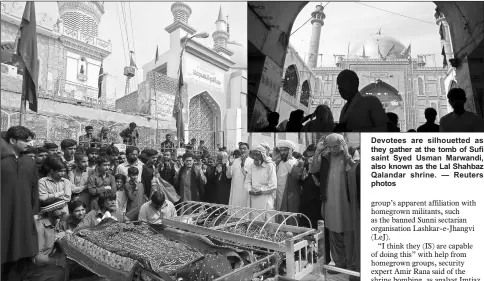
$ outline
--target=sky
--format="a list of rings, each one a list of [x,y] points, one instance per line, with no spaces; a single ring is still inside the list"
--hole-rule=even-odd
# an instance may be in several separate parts
[[[125,27],[120,2],[104,2],[105,12],[101,19],[98,37],[102,40],[111,40],[112,52],[103,62],[104,71],[116,77],[116,98],[121,98],[124,94],[126,79],[124,75],[124,67],[129,64],[128,47],[125,28],[128,32],[130,49],[135,51],[135,60],[139,70],[131,85],[131,91],[135,90],[136,81],[141,84],[143,77],[142,66],[149,61],[154,59],[157,45],[158,45],[160,55],[169,49],[169,34],[164,29],[173,22],[173,16],[171,12],[171,6],[173,2],[123,2],[127,26]],[[215,21],[217,21],[220,5],[225,16],[229,16],[230,32],[230,39],[242,44],[244,46],[228,45],[229,49],[238,54],[247,54],[247,2],[187,2],[193,11],[187,23],[199,32],[208,32],[211,37],[204,39],[193,39],[206,46],[212,48],[213,44],[212,34],[216,28]],[[59,17],[57,2],[36,2],[36,14],[46,13],[55,20]],[[240,61],[244,56],[239,55],[236,59]]]
[[[321,35],[319,53],[323,55],[323,67],[335,67],[335,60],[332,54],[347,54],[348,42],[352,46],[370,37],[381,29],[382,34],[391,36],[397,39],[405,46],[412,45],[412,55],[423,54],[435,54],[435,62],[436,66],[442,66],[442,61],[439,28],[435,23],[434,15],[436,6],[433,2],[365,2],[361,3],[353,2],[330,2],[324,9],[326,18],[321,29]],[[290,42],[298,52],[303,60],[309,51],[309,45],[311,37],[312,26],[310,21],[297,31],[295,30],[303,25],[311,16],[316,7],[320,2],[309,2],[297,17],[292,30],[293,34],[290,38]],[[427,57],[427,66],[435,66],[433,57]],[[388,12],[396,13],[421,20],[420,21],[396,15]],[[389,12],[379,10],[364,5],[369,5]],[[319,56],[317,66],[321,65]],[[322,2],[324,7],[328,2]]]

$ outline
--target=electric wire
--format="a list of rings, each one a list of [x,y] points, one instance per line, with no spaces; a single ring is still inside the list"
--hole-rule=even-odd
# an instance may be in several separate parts
[[[129,19],[130,23],[132,39],[133,41],[133,47],[135,62],[137,61],[136,58],[136,50],[135,43],[136,41],[134,37],[133,24],[132,16],[132,12],[130,4],[130,2],[128,2]],[[138,81],[138,71],[136,71],[135,73],[136,85],[136,89],[139,82]]]
[[[301,28],[309,22],[313,17],[311,16],[308,20],[293,32],[292,31],[291,36],[295,33]],[[323,6],[323,11],[324,9],[330,2],[329,2],[324,5],[326,6]]]
[[[118,16],[120,31],[122,39],[123,51],[123,56],[125,60],[125,65],[127,65],[126,52],[124,41],[124,38],[121,25],[121,19],[120,12],[118,4],[120,4],[121,3],[116,3],[117,8],[118,12]]]
[[[366,6],[372,8],[382,11],[386,12],[403,17],[404,17],[418,21],[434,25],[436,24],[434,23],[423,20],[411,17],[397,13],[393,12],[383,9],[379,8],[366,4],[359,2],[355,2],[355,3]]]

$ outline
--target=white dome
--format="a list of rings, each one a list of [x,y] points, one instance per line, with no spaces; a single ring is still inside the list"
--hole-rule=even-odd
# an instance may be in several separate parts
[[[400,58],[406,49],[404,45],[399,41],[391,36],[379,34],[373,35],[365,41],[361,43],[357,44],[352,47],[350,46],[349,58],[360,58],[362,57],[374,59],[380,59],[388,57],[392,58]]]

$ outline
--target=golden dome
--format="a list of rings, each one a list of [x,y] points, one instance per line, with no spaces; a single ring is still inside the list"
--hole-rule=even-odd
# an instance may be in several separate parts
[[[396,58],[405,58],[404,53],[406,49],[404,45],[398,40],[391,36],[381,34],[381,32],[378,32],[363,42],[350,47],[349,58],[369,58],[373,59]]]

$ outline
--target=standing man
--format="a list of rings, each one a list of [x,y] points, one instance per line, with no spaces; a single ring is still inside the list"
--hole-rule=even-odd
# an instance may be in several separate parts
[[[201,201],[204,195],[204,188],[207,181],[203,171],[197,166],[193,165],[194,154],[188,153],[184,153],[183,158],[184,166],[180,169],[179,174],[175,182],[175,188],[181,198],[180,201]]]
[[[143,165],[141,172],[141,181],[146,198],[151,198],[152,188],[151,189],[152,183],[152,181],[155,170],[157,166],[158,151],[157,151],[153,149],[146,149],[142,152],[147,156],[148,159],[145,165]]]
[[[66,164],[67,170],[66,176],[67,178],[69,172],[73,170],[75,168],[75,164],[74,155],[77,147],[77,143],[75,140],[71,139],[64,139],[61,143],[61,149],[63,153],[62,157],[61,157],[65,164]]]
[[[324,143],[319,143],[315,154],[312,168],[315,173],[320,172],[320,185],[322,204],[321,210],[325,225],[329,233],[329,243],[331,251],[331,256],[335,263],[336,267],[353,270],[357,269],[354,259],[354,230],[353,217],[351,213],[348,185],[347,169],[354,166],[356,164],[352,159],[349,153],[347,145],[342,135],[334,133],[327,136]],[[330,151],[324,153],[325,147]],[[330,275],[336,272],[329,271]]]
[[[253,164],[248,169],[247,176],[244,183],[245,189],[250,193],[250,198],[248,206],[251,208],[259,209],[272,210],[274,209],[275,196],[276,198],[275,192],[277,188],[277,178],[275,166],[267,160],[266,151],[265,147],[258,145],[252,152],[252,156],[254,157]],[[260,216],[257,220],[265,221],[268,216]],[[260,214],[253,214],[252,217],[259,215]]]
[[[294,199],[296,190],[287,190],[286,192],[286,187],[288,176],[291,173],[293,166],[297,165],[298,161],[294,158],[292,154],[295,149],[295,144],[288,140],[282,140],[278,145],[279,150],[281,159],[277,166],[277,183],[276,202],[275,209],[279,211],[291,211],[287,209],[289,209],[293,212],[298,212],[299,208],[290,208],[289,204],[297,202],[289,202],[292,201],[287,199]],[[283,207],[283,200],[285,204]]]
[[[86,154],[88,158],[88,165],[87,170],[89,175],[90,175],[95,171],[96,167],[96,159],[98,158],[99,154],[98,149],[93,147],[91,147],[86,150]]]
[[[229,166],[227,169],[227,178],[232,179],[231,184],[229,203],[230,206],[242,207],[246,207],[250,205],[249,199],[249,195],[248,190],[246,190],[244,186],[247,174],[248,168],[253,164],[253,159],[249,157],[249,145],[246,143],[239,143],[239,150],[242,156],[236,159],[229,157]]]
[[[198,149],[202,159],[205,158],[209,157],[210,155],[209,149],[205,146],[205,144],[204,140],[200,140],[200,143]]]
[[[102,128],[99,134],[98,135],[98,139],[100,146],[106,146],[111,145],[111,141],[110,143],[108,135],[109,131],[109,128],[107,127],[102,127]]]
[[[338,89],[342,98],[347,101],[342,110],[338,126],[334,131],[341,132],[386,132],[387,128],[388,118],[381,102],[376,96],[368,95],[363,95],[358,91],[359,83],[359,79],[357,75],[354,71],[346,69],[341,72],[340,73],[337,78]]]
[[[14,126],[9,128],[6,134],[6,141],[0,138],[1,146],[1,221],[2,225],[1,232],[1,254],[2,280],[11,280],[8,275],[11,271],[18,272],[25,271],[32,258],[39,252],[38,239],[35,220],[39,211],[39,195],[37,169],[36,163],[30,156],[20,154],[28,147],[35,135],[28,128],[21,126]]]
[[[90,196],[88,188],[88,183],[89,175],[87,171],[88,157],[84,154],[77,154],[74,156],[75,162],[75,168],[68,173],[68,178],[70,182],[74,185],[72,188],[72,201],[78,200],[85,204],[86,212],[90,212]]]
[[[92,143],[94,142],[98,142],[99,140],[93,135],[94,131],[93,127],[89,125],[85,127],[85,130],[86,134],[79,137],[79,144],[80,146],[84,146],[86,148],[92,147]]]
[[[449,102],[454,111],[444,116],[440,120],[440,132],[484,132],[484,119],[480,116],[474,113],[465,110],[464,106],[467,100],[466,94],[464,90],[460,88],[454,88],[449,90],[447,97]]]
[[[159,173],[162,179],[174,186],[177,172],[176,169],[175,164],[172,160],[171,153],[170,151],[164,151],[163,153],[163,157],[162,161],[159,166]]]
[[[437,111],[434,108],[430,107],[426,108],[424,112],[425,118],[427,120],[425,124],[422,125],[417,128],[417,132],[439,132],[439,125],[435,124],[436,119],[437,115]]]
[[[127,145],[136,146],[138,138],[139,138],[139,134],[136,128],[138,128],[137,127],[136,123],[132,122],[133,123],[130,123],[128,128],[124,129],[120,134],[123,140],[123,143]]]
[[[192,138],[189,144],[193,152],[194,151],[196,152],[198,149],[196,142],[196,138]],[[197,154],[196,156],[198,156]]]
[[[143,170],[143,165],[144,165],[138,158],[139,152],[139,148],[132,146],[128,146],[126,149],[126,162],[119,165],[116,169],[116,174],[122,174],[126,176],[128,179],[128,170],[130,167],[134,167],[138,168],[138,172]],[[138,181],[141,182],[141,173],[139,173],[138,176]]]
[[[44,143],[44,148],[48,150],[48,155],[53,155],[58,153],[58,145],[54,143]]]
[[[171,136],[170,134],[166,134],[166,139],[165,141],[161,143],[161,152],[164,153],[166,151],[168,151],[173,154],[175,151],[175,145],[171,140]]]

